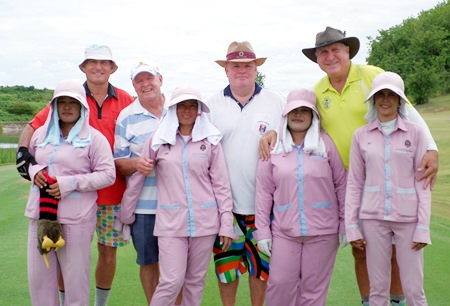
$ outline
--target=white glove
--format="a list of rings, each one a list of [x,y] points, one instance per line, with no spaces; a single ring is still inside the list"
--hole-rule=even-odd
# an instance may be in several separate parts
[[[113,229],[117,231],[122,233],[123,238],[125,241],[129,241],[131,236],[131,232],[130,225],[122,223],[119,219],[118,217],[114,222]]]
[[[260,251],[270,257],[271,255],[272,243],[272,239],[262,239],[257,242],[257,245]]]
[[[340,233],[338,234],[339,236],[339,243],[341,248],[343,248],[349,244],[348,242],[345,234]]]

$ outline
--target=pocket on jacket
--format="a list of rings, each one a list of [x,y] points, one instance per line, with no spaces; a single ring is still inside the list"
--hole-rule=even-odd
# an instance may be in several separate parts
[[[310,225],[311,229],[324,230],[336,230],[337,233],[339,222],[339,213],[337,209],[336,205],[329,201],[330,202],[313,202],[311,205],[312,209],[312,213],[310,217]]]
[[[83,209],[88,207],[86,207],[80,192],[75,191],[67,195],[64,199],[59,202],[58,207],[58,217],[62,219],[66,219],[75,220],[83,218],[83,213],[84,213]]]
[[[187,210],[181,209],[181,205],[179,203],[161,204],[158,203],[158,207],[156,215],[156,226],[162,230],[167,230],[171,232],[176,232],[182,230],[187,231],[184,227],[184,220],[187,220]]]
[[[202,230],[209,232],[213,231],[218,232],[220,224],[218,206],[214,200],[210,202],[204,202],[199,204],[200,208],[196,213],[198,212],[199,215],[195,217],[197,223],[201,223]]]
[[[395,191],[399,200],[398,203],[398,211],[400,216],[409,217],[414,217],[418,215],[417,208],[418,210],[418,203],[417,194],[415,188],[396,188]]]
[[[374,215],[378,213],[378,204],[380,201],[380,193],[381,189],[379,185],[371,186],[366,186],[368,185],[364,186],[363,195],[361,205],[361,213],[370,215]]]
[[[299,224],[299,216],[298,212],[293,211],[291,203],[286,203],[288,204],[276,205],[275,205],[273,209],[274,211],[274,222],[276,222],[281,230],[286,231],[290,231],[292,230],[292,226]]]

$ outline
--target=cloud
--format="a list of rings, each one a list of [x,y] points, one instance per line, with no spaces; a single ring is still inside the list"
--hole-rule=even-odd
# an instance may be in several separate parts
[[[279,91],[286,96],[291,89],[298,87],[312,87],[323,74],[318,67],[301,54],[301,48],[314,46],[316,33],[325,29],[327,25],[347,31],[347,36],[357,36],[361,41],[361,49],[353,61],[364,64],[367,54],[367,36],[376,37],[379,29],[386,29],[399,24],[406,18],[415,17],[422,11],[436,6],[440,1],[393,1],[389,0],[363,1],[342,0],[338,1],[318,0],[311,2],[293,0],[277,1],[243,1],[231,0],[224,2],[198,0],[191,1],[175,0],[158,2],[139,0],[125,2],[116,0],[88,0],[68,1],[46,0],[38,1],[20,0],[4,2],[0,14],[0,38],[2,42],[0,70],[0,85],[33,85],[38,88],[53,88],[61,80],[67,78],[85,78],[77,65],[82,61],[85,47],[93,43],[110,45],[119,68],[111,77],[111,83],[134,94],[129,75],[130,69],[137,59],[148,58],[160,64],[164,78],[163,89],[168,95],[177,84],[188,83],[198,87],[206,97],[227,85],[224,70],[213,61],[225,58],[227,47],[231,41],[249,40],[258,56],[268,57],[267,62],[259,70],[266,75],[266,86]]]

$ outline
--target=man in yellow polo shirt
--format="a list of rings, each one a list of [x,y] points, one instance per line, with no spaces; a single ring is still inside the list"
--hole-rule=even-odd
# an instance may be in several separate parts
[[[384,70],[374,66],[352,64],[348,61],[349,66],[348,73],[344,80],[348,80],[340,92],[334,88],[329,77],[325,77],[318,82],[314,89],[317,99],[317,104],[321,117],[322,128],[328,133],[335,143],[346,168],[348,169],[351,140],[354,132],[358,128],[367,123],[364,119],[367,109],[367,105],[363,102],[370,91],[373,78]],[[340,51],[333,51],[338,52],[344,51],[346,47],[342,44]],[[319,57],[326,57],[325,52]],[[323,66],[327,69],[327,65]]]
[[[350,148],[353,134],[356,129],[367,123],[364,117],[367,112],[367,106],[364,102],[371,89],[372,81],[378,73],[384,72],[381,68],[368,65],[358,65],[350,61],[356,55],[359,49],[359,39],[355,37],[346,37],[344,32],[327,26],[325,31],[317,33],[315,47],[302,49],[303,54],[317,64],[327,74],[316,84],[314,89],[317,99],[317,104],[321,119],[322,128],[327,132],[335,143],[346,168],[348,170]],[[428,151],[425,155],[420,167],[427,169],[423,177],[426,178],[425,186],[434,186],[438,168],[438,160],[437,147],[425,122],[412,105],[409,109],[408,119],[422,126],[427,133],[428,141]],[[365,250],[353,248],[352,252],[355,259],[355,271],[363,305],[369,305],[369,298],[370,288],[366,265]],[[393,253],[391,288],[391,305],[406,305],[400,280],[398,266]],[[269,155],[268,144],[275,143],[274,133],[268,132],[261,141],[259,151],[262,159],[267,159]],[[346,244],[343,238],[341,245]]]

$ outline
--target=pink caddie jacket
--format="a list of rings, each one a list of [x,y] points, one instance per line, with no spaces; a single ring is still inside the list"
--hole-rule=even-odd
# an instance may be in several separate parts
[[[427,142],[425,134],[421,127],[398,116],[396,128],[390,136],[384,136],[378,119],[358,129],[354,134],[350,154],[350,163],[346,196],[345,212],[347,240],[352,241],[363,238],[359,225],[358,219],[371,219],[398,222],[417,222],[416,230],[413,238],[415,242],[431,243],[429,229],[431,209],[431,192],[429,188],[423,189],[423,182],[416,179],[420,174],[417,170],[427,149]]]
[[[167,144],[154,151],[150,147],[153,137],[149,137],[145,143],[142,155],[154,160],[158,194],[158,200],[154,233],[156,236],[175,237],[196,237],[217,234],[235,239],[237,238],[233,231],[233,217],[232,210],[233,206],[229,178],[221,144],[213,145],[206,139],[196,142],[189,140],[186,144],[178,133],[176,144],[172,146]],[[122,202],[121,222],[126,223],[131,223],[135,220],[133,214],[144,180],[144,176],[137,172],[129,178]]]
[[[60,224],[79,224],[88,219],[96,218],[97,204],[97,190],[112,185],[116,177],[115,165],[110,146],[106,137],[89,125],[89,108],[87,104],[82,104],[85,109],[85,119],[78,135],[82,138],[90,136],[91,140],[89,145],[82,147],[76,147],[65,141],[56,146],[49,143],[42,147],[38,146],[46,136],[54,111],[54,103],[50,103],[49,113],[45,124],[36,130],[32,137],[29,148],[30,153],[34,156],[38,164],[31,166],[29,170],[32,183],[36,174],[44,168],[50,175],[56,177],[61,193],[61,200],[59,200],[57,217]],[[28,218],[39,219],[39,202],[40,194],[39,189],[34,183],[31,187],[25,213]]]
[[[255,221],[257,230],[253,233],[257,240],[273,238],[271,236],[294,237],[344,233],[344,211],[346,180],[346,172],[335,145],[327,134],[320,132],[326,147],[327,157],[324,157],[306,153],[300,148],[294,148],[291,152],[284,154],[271,155],[270,159],[266,161],[259,160],[257,171],[256,186],[256,210]],[[273,208],[273,220],[271,225],[269,217]]]

